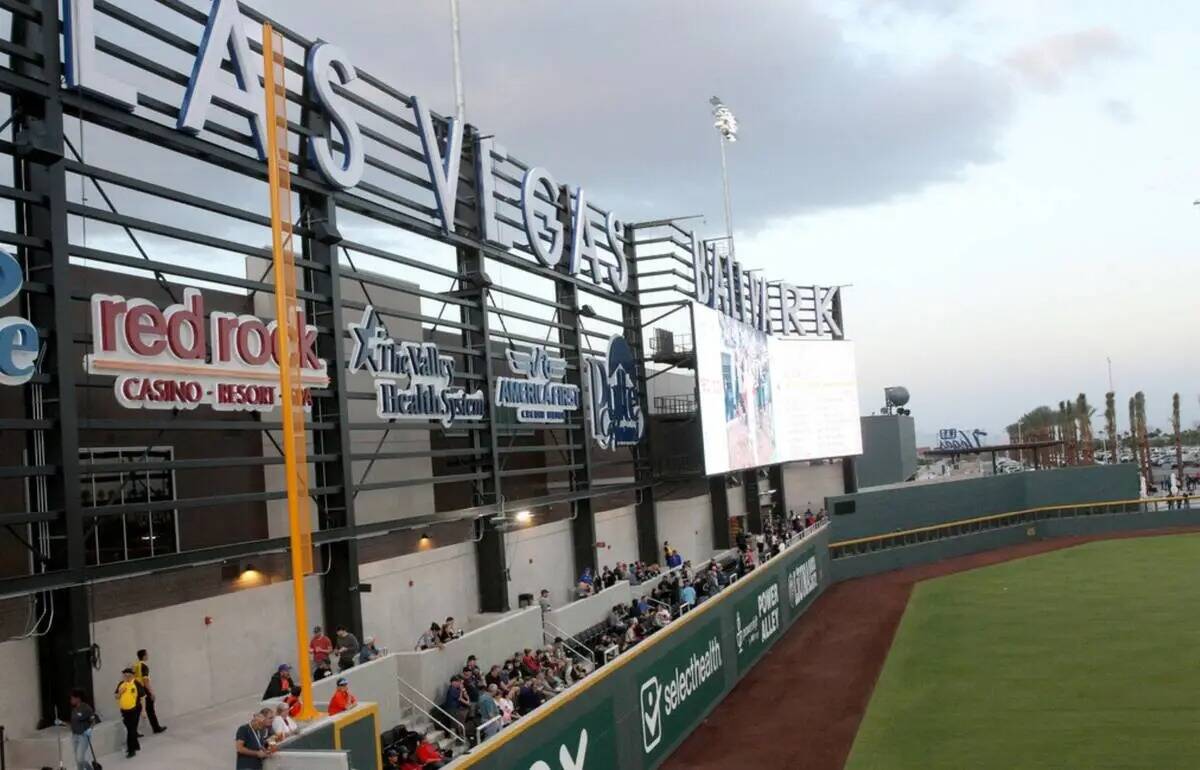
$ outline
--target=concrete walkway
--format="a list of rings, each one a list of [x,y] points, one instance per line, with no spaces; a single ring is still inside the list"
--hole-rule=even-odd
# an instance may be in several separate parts
[[[126,759],[123,751],[98,757],[105,768],[130,770],[228,770],[234,766],[234,736],[238,727],[248,721],[249,717],[260,705],[259,697],[251,697],[230,702],[199,711],[163,719],[169,729],[164,734],[152,735],[144,719],[142,725],[146,737],[141,739],[142,750],[132,759]]]

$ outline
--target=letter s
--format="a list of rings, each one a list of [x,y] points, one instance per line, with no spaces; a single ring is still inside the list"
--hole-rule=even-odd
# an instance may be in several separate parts
[[[307,60],[307,75],[317,101],[323,106],[334,128],[342,140],[344,157],[340,162],[333,156],[332,143],[328,137],[316,136],[310,137],[310,149],[317,167],[329,182],[343,189],[353,188],[361,181],[365,160],[364,146],[359,125],[349,117],[350,103],[333,89],[330,69],[343,86],[357,79],[357,73],[348,56],[340,47],[320,41],[310,49]]]

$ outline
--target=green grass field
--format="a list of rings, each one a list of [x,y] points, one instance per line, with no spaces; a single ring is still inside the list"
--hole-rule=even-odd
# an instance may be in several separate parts
[[[1098,542],[924,582],[914,590],[846,766],[848,770],[965,769],[1200,768],[1200,535],[1177,535]]]

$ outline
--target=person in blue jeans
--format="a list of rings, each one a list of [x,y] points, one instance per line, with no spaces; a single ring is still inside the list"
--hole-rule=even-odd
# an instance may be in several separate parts
[[[71,709],[70,716],[70,725],[76,770],[93,770],[93,766],[90,760],[92,755],[90,742],[92,733],[92,728],[96,720],[95,713],[92,707],[84,700],[85,696],[82,690],[73,689],[70,694],[69,701]]]

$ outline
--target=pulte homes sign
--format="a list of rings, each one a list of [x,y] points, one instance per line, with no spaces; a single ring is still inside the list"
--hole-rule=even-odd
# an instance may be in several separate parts
[[[786,550],[726,591],[599,670],[580,685],[500,734],[463,760],[462,767],[489,770],[649,770],[658,767],[721,701],[766,650],[771,648],[831,582],[828,558],[828,527]],[[745,631],[753,623],[756,632]]]

